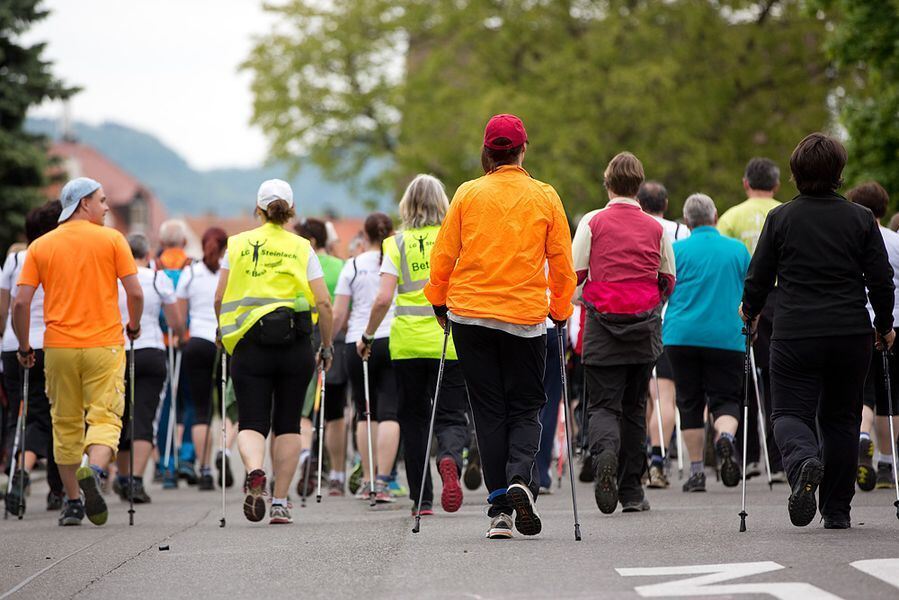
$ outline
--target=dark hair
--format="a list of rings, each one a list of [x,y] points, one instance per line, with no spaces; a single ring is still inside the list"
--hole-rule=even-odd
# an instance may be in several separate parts
[[[325,223],[319,219],[309,218],[295,224],[294,228],[297,234],[311,241],[315,241],[316,249],[325,249],[327,242],[327,231]]]
[[[134,233],[127,236],[127,241],[131,250],[133,257],[138,260],[146,259],[149,254],[149,248],[150,246],[148,238],[143,234],[139,233]]]
[[[524,144],[519,146],[507,149],[497,150],[483,146],[481,156],[481,162],[484,172],[488,174],[494,171],[502,165],[517,164],[519,157],[524,149]],[[500,137],[493,141],[497,144],[507,144],[512,142],[508,138]]]
[[[211,227],[204,232],[201,239],[203,254],[203,262],[213,273],[217,272],[220,265],[220,257],[227,245],[228,236],[223,229],[216,227]]]
[[[645,177],[643,166],[639,159],[630,152],[621,152],[610,161],[604,173],[604,187],[617,195],[628,197],[635,197]]]
[[[750,189],[762,191],[773,191],[778,185],[780,181],[780,169],[773,161],[767,158],[759,157],[751,159],[747,164],[744,172],[744,176]]]
[[[847,152],[838,140],[817,131],[807,136],[797,145],[790,158],[790,167],[793,179],[800,193],[805,194],[825,194],[836,191],[842,184],[842,173],[847,161]]]
[[[295,211],[284,199],[278,199],[271,202],[263,212],[267,221],[279,225],[283,225],[295,216]]]
[[[885,216],[887,208],[889,204],[889,195],[885,189],[878,183],[874,181],[868,181],[853,188],[847,192],[847,198],[852,202],[866,207],[871,210],[875,217],[879,220]]]
[[[364,233],[368,237],[372,244],[376,244],[382,248],[385,239],[394,233],[394,228],[393,223],[388,215],[380,212],[374,212],[367,217],[364,223]],[[379,262],[383,259],[383,248],[382,250]]]
[[[669,196],[667,190],[664,185],[656,181],[645,181],[640,187],[637,193],[636,197],[642,209],[646,212],[652,214],[661,214],[667,209]]]
[[[61,204],[59,200],[52,200],[38,207],[33,208],[26,214],[25,221],[25,227],[26,239],[29,244],[41,236],[58,227],[58,220],[62,210]]]

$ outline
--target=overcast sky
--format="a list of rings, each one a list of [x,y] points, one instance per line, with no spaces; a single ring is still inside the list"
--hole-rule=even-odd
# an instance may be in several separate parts
[[[84,89],[71,100],[71,118],[95,124],[110,120],[151,133],[181,154],[195,168],[259,165],[265,157],[266,143],[260,131],[250,127],[251,101],[248,73],[238,73],[237,67],[248,55],[254,35],[264,34],[271,26],[273,18],[263,12],[260,0],[44,0],[43,7],[52,11],[48,18],[34,26],[25,37],[26,42],[46,41],[45,56],[55,63],[54,73],[68,84],[78,85]],[[63,112],[60,103],[46,103],[32,111],[32,115],[59,118]]]

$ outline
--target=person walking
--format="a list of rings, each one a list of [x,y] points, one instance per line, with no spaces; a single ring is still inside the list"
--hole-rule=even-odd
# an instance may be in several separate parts
[[[790,169],[800,195],[769,212],[745,280],[741,314],[754,327],[776,280],[779,291],[775,308],[770,362],[774,431],[791,487],[788,509],[793,525],[806,526],[814,519],[818,507],[814,493],[820,488],[820,506],[825,528],[840,529],[851,527],[851,502],[854,495],[864,383],[875,339],[879,348],[890,348],[895,338],[893,327],[894,288],[892,268],[875,218],[869,209],[852,203],[837,193],[848,156],[840,141],[821,133],[812,133],[802,140],[791,154]],[[868,298],[874,311],[874,328],[865,306]]]
[[[576,281],[571,260],[571,237],[567,217],[557,192],[549,185],[533,178],[523,167],[528,139],[523,121],[515,115],[501,114],[491,118],[485,128],[481,159],[485,176],[462,184],[457,190],[431,252],[430,276],[424,292],[442,326],[452,328],[453,339],[468,389],[482,468],[490,505],[488,539],[511,538],[513,525],[523,535],[537,535],[543,527],[534,500],[540,486],[534,470],[540,435],[539,413],[546,401],[543,380],[546,358],[546,316],[562,327],[570,315]]]
[[[398,417],[403,444],[405,468],[415,515],[419,509],[424,515],[432,513],[433,496],[429,456],[425,456],[429,432],[431,400],[435,398],[437,380],[445,334],[434,318],[433,311],[423,291],[430,274],[430,255],[449,206],[443,184],[431,175],[418,175],[407,187],[399,204],[402,227],[399,233],[384,241],[384,257],[380,272],[380,287],[357,349],[360,356],[367,357],[375,340],[375,333],[395,302],[395,315],[391,323],[389,345],[398,394]],[[441,506],[445,512],[457,512],[464,498],[460,482],[463,450],[468,443],[467,402],[464,378],[452,340],[447,342],[443,376],[438,399],[434,430],[437,442],[437,469],[442,481]],[[424,461],[428,461],[427,475],[423,484]],[[416,505],[424,484],[421,506]]]
[[[717,210],[711,198],[703,194],[692,194],[684,203],[684,217],[691,231],[691,237],[673,245],[676,268],[677,286],[668,303],[662,331],[663,344],[670,359],[677,390],[677,402],[681,417],[683,437],[690,459],[690,476],[682,488],[686,492],[706,491],[706,481],[703,461],[705,410],[711,416],[716,437],[715,445],[722,482],[727,487],[738,486],[742,471],[736,460],[735,437],[740,419],[741,396],[743,392],[743,361],[745,345],[740,318],[732,308],[739,304],[750,257],[748,250],[739,241],[722,236],[716,228]]]
[[[109,512],[99,489],[99,476],[114,458],[118,444],[124,407],[124,373],[126,361],[116,279],[121,281],[127,297],[128,321],[124,331],[132,342],[140,337],[140,321],[143,310],[143,294],[137,275],[137,268],[125,238],[118,231],[103,226],[108,207],[105,192],[98,182],[84,177],[71,180],[61,190],[60,226],[33,242],[29,249],[18,283],[17,295],[13,307],[13,324],[19,342],[18,355],[20,364],[28,370],[36,365],[35,352],[30,343],[30,307],[39,286],[44,288],[44,352],[47,395],[51,401],[54,453],[66,495],[59,521],[60,525],[80,525],[85,515],[96,525],[105,524]],[[80,466],[85,453],[87,465]]]
[[[641,484],[641,476],[645,469],[646,407],[647,386],[653,366],[661,354],[661,308],[675,286],[674,261],[670,239],[660,224],[642,210],[635,197],[644,179],[643,164],[630,152],[621,152],[611,160],[604,172],[604,185],[609,196],[609,203],[605,208],[587,213],[580,222],[573,243],[574,264],[579,283],[584,283],[582,299],[588,311],[583,342],[583,362],[585,366],[588,404],[588,439],[595,470],[594,493],[598,508],[605,514],[614,513],[620,501],[624,512],[641,512],[650,508]]]
[[[231,357],[231,374],[238,407],[238,446],[246,472],[243,512],[250,522],[259,522],[265,517],[267,484],[264,462],[267,436],[271,432],[274,437],[271,445],[274,485],[269,524],[293,523],[287,498],[289,486],[296,470],[301,447],[300,426],[303,396],[316,368],[329,369],[333,358],[331,302],[318,258],[307,240],[286,230],[284,226],[295,214],[293,191],[288,183],[276,179],[263,182],[257,193],[256,214],[264,223],[259,227],[230,237],[219,274],[214,300],[221,344]],[[321,334],[321,345],[317,351],[312,346],[312,330],[316,317]]]

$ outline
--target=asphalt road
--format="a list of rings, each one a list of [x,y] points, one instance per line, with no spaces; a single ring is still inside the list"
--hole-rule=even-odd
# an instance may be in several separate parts
[[[295,505],[293,525],[249,524],[242,515],[239,488],[227,490],[227,528],[219,528],[220,492],[202,492],[184,486],[173,492],[150,486],[153,504],[138,506],[134,527],[127,525],[127,505],[109,497],[111,516],[106,526],[57,527],[55,514],[43,511],[44,484],[35,485],[25,520],[0,521],[0,598],[94,598],[116,600],[192,598],[548,598],[727,597],[832,598],[899,598],[899,526],[888,490],[857,494],[853,512],[854,528],[847,531],[827,531],[817,522],[806,528],[792,528],[787,517],[785,485],[771,491],[760,481],[749,482],[747,533],[738,533],[739,488],[726,490],[712,478],[707,494],[682,494],[676,479],[671,489],[647,493],[653,507],[649,513],[601,515],[595,506],[590,485],[578,484],[583,542],[574,542],[569,484],[538,501],[545,528],[539,536],[501,541],[486,540],[485,491],[468,492],[460,512],[424,518],[420,534],[411,533],[410,501],[373,509],[353,498],[324,498],[321,504]]]

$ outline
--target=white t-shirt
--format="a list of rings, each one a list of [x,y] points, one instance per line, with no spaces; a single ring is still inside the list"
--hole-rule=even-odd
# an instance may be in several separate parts
[[[888,255],[889,262],[893,270],[893,280],[896,287],[893,314],[894,321],[893,328],[899,327],[899,234],[883,226],[879,227]],[[874,311],[869,301],[867,306],[873,325],[874,315]]]
[[[672,243],[673,242],[687,238],[690,236],[690,231],[687,225],[673,221],[654,215],[649,215],[662,225],[665,232],[669,237]]]
[[[204,262],[200,261],[191,264],[183,269],[179,278],[175,294],[178,300],[188,300],[189,329],[190,337],[215,342],[216,336],[217,322],[214,307],[214,297],[218,282],[219,274],[211,272]]]
[[[134,350],[150,348],[164,350],[163,334],[160,325],[159,318],[162,305],[169,305],[177,303],[173,282],[163,271],[157,271],[144,267],[139,267],[137,275],[143,292],[144,303],[142,316],[140,321],[141,335],[134,343]],[[127,304],[127,296],[121,282],[119,282],[119,304],[123,325],[127,326],[129,319]]]
[[[370,317],[371,310],[378,293],[380,285],[380,273],[383,267],[379,262],[381,253],[377,251],[367,251],[346,262],[341,270],[335,290],[335,295],[350,296],[351,306],[347,327],[346,343],[355,343],[360,340]],[[384,319],[375,333],[376,339],[389,337],[391,324],[394,316],[395,306],[395,297]],[[385,254],[383,264],[391,264]]]
[[[30,317],[29,343],[33,349],[43,349],[45,327],[43,313],[44,292],[42,286],[38,286],[32,299]],[[8,290],[11,298],[10,307],[17,294],[17,282],[23,266],[27,252],[21,250],[20,252],[8,255],[0,275],[0,289]],[[19,344],[11,325],[11,307],[10,312],[5,316],[6,326],[0,348],[3,352],[18,350]]]
[[[324,275],[319,258],[315,253],[310,253],[310,254],[307,264],[307,281],[313,281],[324,277]],[[227,249],[221,262],[221,268],[224,269],[230,270],[230,264]]]

